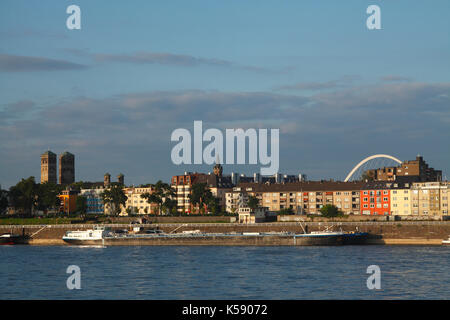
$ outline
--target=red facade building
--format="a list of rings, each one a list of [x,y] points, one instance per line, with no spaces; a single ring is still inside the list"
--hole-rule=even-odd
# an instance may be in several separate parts
[[[390,206],[390,193],[388,189],[385,184],[381,183],[369,183],[364,185],[360,193],[360,206],[361,214],[368,215],[391,215]]]

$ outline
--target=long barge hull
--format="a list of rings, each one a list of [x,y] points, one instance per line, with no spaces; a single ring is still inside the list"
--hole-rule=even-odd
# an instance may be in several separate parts
[[[234,246],[238,245],[247,246],[277,246],[281,245],[298,246],[325,246],[346,245],[365,244],[368,235],[360,235],[340,235],[324,236],[302,235],[257,235],[247,236],[243,235],[237,236],[231,235],[207,235],[199,236],[195,235],[179,236],[137,236],[115,237],[105,237],[104,239],[94,240],[63,239],[66,242],[73,245],[101,245],[105,246],[120,245],[161,245],[165,246],[176,245],[203,245]]]

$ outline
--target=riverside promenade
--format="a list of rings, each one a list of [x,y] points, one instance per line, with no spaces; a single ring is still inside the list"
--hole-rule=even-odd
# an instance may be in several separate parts
[[[370,236],[369,244],[404,245],[441,245],[442,239],[447,239],[450,234],[450,221],[400,221],[384,222],[366,221],[364,222],[309,222],[303,223],[303,227],[307,227],[309,232],[323,230],[329,226],[333,226],[332,230],[368,232]],[[302,233],[303,229],[299,222],[275,222],[273,223],[241,224],[235,223],[163,223],[141,224],[103,224],[102,226],[109,227],[114,230],[123,229],[131,230],[137,226],[147,229],[157,228],[167,233],[178,233],[183,231],[196,230],[207,233],[254,232],[287,232]],[[29,245],[67,245],[62,241],[62,237],[67,231],[76,230],[85,230],[93,228],[94,224],[60,224],[56,225],[0,225],[0,233],[26,234],[31,237]],[[217,241],[209,243],[204,241],[202,245],[234,245],[225,240],[221,243]],[[249,245],[282,245],[282,243],[275,243],[266,242],[258,244],[249,242]],[[177,243],[177,245],[189,245],[189,241],[185,243]]]

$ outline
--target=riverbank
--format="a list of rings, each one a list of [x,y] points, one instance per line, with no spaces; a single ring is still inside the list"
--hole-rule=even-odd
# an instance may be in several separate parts
[[[450,234],[450,221],[430,221],[428,222],[341,222],[337,223],[327,222],[308,222],[302,225],[310,232],[323,230],[329,226],[333,226],[333,230],[354,231],[366,232],[370,234],[369,244],[401,245],[441,245],[442,239],[447,239]],[[145,229],[157,228],[167,233],[191,230],[199,230],[206,233],[255,232],[285,232],[302,233],[304,228],[298,223],[278,223],[243,224],[229,223],[199,223],[181,224],[177,223],[167,224],[146,224],[136,225],[110,224],[104,225],[114,230],[123,229],[132,230],[133,227],[139,226]],[[84,230],[91,229],[93,225],[82,225],[18,225],[0,226],[0,233],[24,234],[30,236],[29,245],[66,245],[62,240],[62,236],[69,230]],[[259,243],[248,241],[238,243],[225,239],[210,241],[202,241],[197,243],[182,241],[173,243],[177,245],[289,245],[282,241],[260,241]]]

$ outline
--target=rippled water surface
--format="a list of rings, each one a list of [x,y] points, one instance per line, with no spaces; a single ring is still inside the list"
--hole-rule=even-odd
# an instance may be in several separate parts
[[[353,246],[331,247],[248,247],[186,246],[168,247],[137,246],[97,248],[93,247],[47,246],[0,246],[0,299],[450,299],[450,247],[402,246]],[[65,272],[69,265],[78,265],[81,270],[81,290],[68,290],[65,283],[70,275]],[[368,265],[378,265],[381,270],[381,290],[369,290],[365,284],[369,276],[366,272]]]

